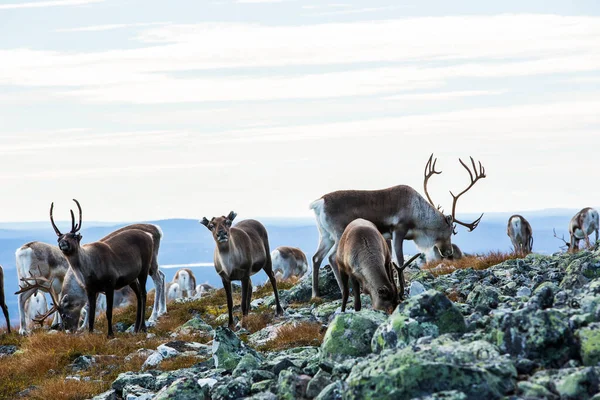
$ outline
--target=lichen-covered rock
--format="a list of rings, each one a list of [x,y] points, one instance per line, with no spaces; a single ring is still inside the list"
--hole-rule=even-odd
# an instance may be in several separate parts
[[[489,286],[477,285],[469,294],[467,298],[467,303],[475,307],[480,306],[484,306],[490,308],[497,308],[499,303],[500,293],[495,287]]]
[[[580,355],[584,365],[587,366],[596,366],[600,365],[600,323],[594,323],[588,327],[580,329],[577,333],[580,345]]]
[[[151,390],[155,387],[155,383],[156,377],[151,373],[142,373],[126,372],[118,375],[117,379],[112,383],[112,388],[121,396],[123,388],[127,385],[137,385],[143,388]]]
[[[587,367],[583,368],[571,368],[556,370],[546,370],[538,372],[530,379],[528,384],[521,383],[518,388],[520,394],[527,398],[556,398],[574,400],[585,400],[600,392],[600,367]]]
[[[397,350],[388,350],[375,357],[368,358],[354,366],[346,381],[347,386],[343,391],[344,399],[388,398],[405,399],[430,395],[437,392],[454,390],[464,393],[468,399],[497,399],[515,389],[517,370],[508,358],[501,355],[496,347],[484,341],[476,341],[464,344],[459,343],[448,337],[441,337],[432,341],[431,344]]]
[[[154,399],[159,400],[202,400],[209,399],[208,386],[200,386],[196,379],[186,378],[180,378],[172,383],[170,386],[166,387],[159,392]]]
[[[332,378],[331,374],[326,372],[320,369],[315,376],[311,379],[307,386],[306,391],[306,397],[310,399],[317,397],[326,387],[332,383]]]
[[[337,381],[324,388],[321,392],[314,400],[342,400],[342,394],[345,389],[345,382]]]
[[[325,335],[321,348],[321,355],[322,359],[340,361],[345,359],[358,357],[366,355],[371,352],[371,339],[378,326],[386,320],[386,314],[378,311],[370,310],[362,310],[355,313],[346,313],[340,314],[333,319]]]
[[[459,309],[443,294],[434,290],[429,290],[400,304],[388,320],[379,326],[373,336],[371,346],[373,352],[380,352],[385,349],[403,347],[415,341],[419,338],[427,336],[436,337],[445,333],[461,333],[466,331],[466,324],[463,316]]]
[[[413,400],[467,400],[468,398],[466,394],[462,392],[453,390],[451,391],[443,391],[432,394],[424,397],[420,397]]]
[[[492,320],[492,329],[489,337],[492,343],[496,344],[502,352],[507,353],[516,358],[526,358],[534,360],[539,360],[542,365],[549,367],[560,367],[573,356],[576,349],[574,338],[568,323],[568,319],[564,313],[555,309],[539,310],[524,308],[525,309],[496,314]]]
[[[183,334],[198,333],[204,333],[209,335],[213,335],[214,331],[212,327],[201,319],[199,316],[195,316],[195,317],[189,320],[181,326],[175,332]]]
[[[326,265],[319,270],[319,289],[321,297],[332,300],[337,299],[341,299],[341,292],[330,265]],[[287,291],[287,297],[290,302],[307,302],[311,299],[312,293],[312,274],[305,274],[295,286]]]
[[[123,394],[122,396],[124,400],[150,400],[155,397],[155,393],[145,388],[143,388],[137,385],[126,385],[123,389]]]
[[[246,398],[250,395],[251,385],[247,379],[243,377],[238,377],[231,380],[224,381],[225,384],[221,385],[215,385],[211,390],[210,394],[212,400],[230,400]]]
[[[233,371],[232,376],[234,377],[238,377],[258,368],[260,364],[258,359],[254,356],[250,354],[245,354],[240,360],[236,367]]]
[[[217,327],[214,334],[212,350],[213,358],[216,367],[225,369],[231,371],[235,369],[242,357],[247,354],[251,355],[260,360],[261,358],[257,352],[249,347],[240,340],[235,333],[228,328],[222,327]]]
[[[299,375],[291,371],[285,370],[279,374],[277,386],[278,398],[284,400],[291,400],[300,399],[305,397],[308,384],[310,380],[310,377],[306,375]]]

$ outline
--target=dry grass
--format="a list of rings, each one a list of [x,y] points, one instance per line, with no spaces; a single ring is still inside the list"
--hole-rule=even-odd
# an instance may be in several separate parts
[[[56,377],[48,380],[40,387],[32,391],[28,397],[32,399],[41,400],[53,399],[76,400],[82,400],[90,398],[94,396],[105,389],[105,384],[102,382],[92,381],[84,382],[85,381],[70,380],[66,381],[63,377]]]
[[[273,312],[269,309],[264,310],[255,312],[250,312],[244,319],[244,326],[250,333],[254,333],[264,328],[272,322],[275,316]]]
[[[464,257],[458,260],[448,261],[436,261],[425,264],[421,269],[426,270],[437,276],[448,274],[460,269],[465,269],[472,268],[476,270],[483,270],[495,265],[499,264],[507,260],[520,258],[519,255],[512,253],[506,253],[498,251],[492,251],[487,253],[478,255]]]
[[[262,351],[273,351],[282,350],[295,347],[304,346],[319,346],[323,339],[325,333],[320,323],[314,322],[301,322],[301,323],[285,325],[279,329],[276,337],[259,348]]]
[[[180,369],[184,368],[188,368],[204,360],[194,356],[180,356],[163,360],[159,365],[159,369],[166,371],[171,371]]]

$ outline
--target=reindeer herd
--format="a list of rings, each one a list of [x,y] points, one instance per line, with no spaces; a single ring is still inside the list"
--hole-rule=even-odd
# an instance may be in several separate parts
[[[425,166],[423,187],[426,199],[410,186],[400,185],[380,190],[344,190],[329,193],[309,204],[315,215],[320,237],[317,250],[312,259],[312,297],[319,297],[319,268],[327,256],[342,294],[342,312],[346,307],[351,285],[354,296],[354,310],[361,309],[360,292],[370,295],[373,308],[390,313],[403,298],[405,285],[403,270],[420,254],[429,261],[461,258],[464,254],[451,240],[458,224],[472,231],[477,227],[483,215],[469,223],[458,220],[456,214],[457,201],[480,180],[486,177],[485,168],[470,157],[470,165],[458,159],[469,175],[470,184],[456,195],[451,191],[453,200],[450,214],[446,214],[431,199],[427,187],[430,177],[440,174],[432,154]],[[154,306],[148,321],[152,323],[167,312],[167,303],[178,298],[196,298],[215,288],[206,283],[198,285],[192,270],[184,268],[178,271],[171,282],[165,282],[165,275],[158,267],[158,254],[163,233],[158,226],[150,224],[135,224],[124,227],[93,243],[81,244],[82,208],[76,199],[78,221],[71,209],[71,230],[62,234],[53,220],[53,202],[50,208],[50,222],[57,236],[58,247],[40,242],[26,243],[15,252],[20,288],[17,292],[20,318],[20,334],[27,334],[34,322],[41,324],[53,314],[53,326],[74,332],[87,325],[89,331],[93,332],[97,308],[104,302],[109,336],[113,336],[112,317],[114,307],[136,303],[137,309],[134,332],[146,331],[145,311],[147,298],[146,283],[149,275],[156,288]],[[284,312],[278,297],[277,280],[304,276],[308,271],[308,261],[299,248],[282,246],[270,252],[267,230],[259,221],[249,219],[233,224],[237,214],[232,211],[227,215],[199,221],[211,232],[215,242],[214,266],[223,283],[228,305],[228,326],[234,327],[232,281],[241,281],[242,327],[249,311],[252,292],[251,276],[262,270],[266,273],[274,294],[276,315],[281,316]],[[584,208],[573,217],[569,224],[570,241],[563,240],[568,251],[577,251],[582,239],[589,248],[591,233],[598,241],[599,217],[596,209]],[[522,215],[513,215],[508,219],[507,232],[516,253],[523,256],[530,253],[533,247],[533,229]],[[403,241],[412,239],[421,253],[404,263]],[[0,304],[10,333],[10,322],[4,294],[3,270],[0,266]],[[48,309],[42,292],[48,292],[53,305]]]

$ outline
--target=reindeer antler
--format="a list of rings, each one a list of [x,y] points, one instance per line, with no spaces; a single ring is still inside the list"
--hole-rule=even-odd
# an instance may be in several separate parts
[[[456,223],[466,227],[472,232],[478,225],[482,218],[484,214],[482,212],[481,216],[471,223],[465,223],[460,221],[456,219],[456,205],[459,198],[474,186],[474,185],[478,180],[486,177],[485,173],[485,169],[479,161],[478,167],[472,157],[470,157],[471,162],[473,171],[460,159],[459,160],[462,166],[466,169],[469,174],[471,182],[468,187],[461,192],[455,196],[451,190],[450,193],[453,198],[452,213],[452,217]]]
[[[62,234],[59,230],[55,223],[53,219],[53,207],[54,205],[52,201],[50,209],[50,219],[53,229],[54,229],[57,236],[61,236]]]
[[[437,158],[433,159],[433,153],[432,153],[426,164],[424,172],[424,191],[427,198],[429,202],[432,206],[436,207],[429,194],[427,188],[428,180],[435,174],[441,174],[443,171],[436,171],[435,169]],[[439,204],[436,209],[440,210],[441,206]]]
[[[52,300],[52,306],[45,314],[37,314],[33,321],[42,325],[49,316],[58,310],[59,304],[58,298],[52,286],[52,281],[42,276],[40,268],[38,264],[38,270],[41,276],[34,276],[30,271],[30,277],[24,277],[19,279],[23,282],[23,286],[19,285],[19,290],[14,294],[20,294],[33,289],[39,289],[50,294]],[[33,284],[28,281],[34,281]]]
[[[70,210],[71,215],[72,225],[71,233],[75,233],[79,231],[81,229],[82,219],[82,210],[79,202],[75,199],[72,200],[76,203],[79,213],[79,221],[76,225],[74,214],[72,210]]]
[[[562,248],[566,247],[568,250],[570,247],[570,242],[566,241],[564,238],[564,233],[559,239],[556,232],[554,227],[553,229],[554,237],[564,242],[565,244],[566,245],[560,247]]]

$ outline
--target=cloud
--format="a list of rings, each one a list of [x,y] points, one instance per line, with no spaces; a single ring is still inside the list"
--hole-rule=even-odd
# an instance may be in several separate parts
[[[356,8],[344,10],[340,10],[330,11],[315,13],[307,15],[308,16],[329,16],[334,15],[357,14],[362,14],[375,12],[386,11],[401,9],[406,8],[411,8],[407,5],[400,5],[398,6],[392,6],[374,7]]]
[[[114,30],[121,29],[134,28],[154,26],[161,25],[166,25],[170,23],[166,22],[152,22],[150,23],[140,23],[118,24],[112,24],[102,25],[88,26],[72,28],[63,28],[55,30],[55,32],[97,32]]]
[[[404,100],[402,101],[411,100],[442,100],[465,97],[486,96],[497,95],[507,93],[507,90],[473,90],[469,91],[459,91],[439,92],[417,93],[398,95],[384,97],[387,100]]]
[[[39,8],[53,7],[74,6],[84,5],[88,4],[104,2],[106,0],[55,0],[53,1],[46,1],[30,2],[20,3],[0,4],[0,10],[7,9],[16,9]]]

